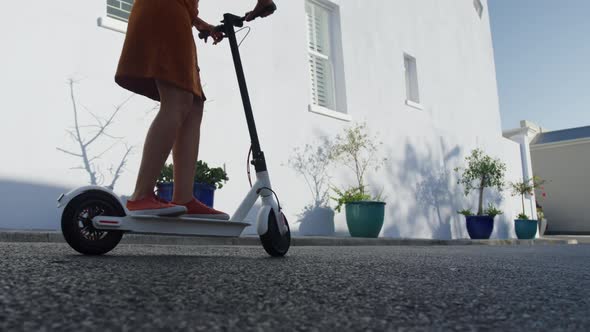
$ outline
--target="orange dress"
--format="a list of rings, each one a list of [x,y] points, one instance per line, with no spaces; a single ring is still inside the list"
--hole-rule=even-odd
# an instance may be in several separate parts
[[[135,0],[130,14],[127,31],[123,48],[114,80],[122,87],[131,91],[159,101],[160,97],[156,84],[156,79],[165,81],[180,88],[191,92],[199,98],[205,99],[200,79],[196,48],[192,32],[192,23],[198,14],[198,0]]]

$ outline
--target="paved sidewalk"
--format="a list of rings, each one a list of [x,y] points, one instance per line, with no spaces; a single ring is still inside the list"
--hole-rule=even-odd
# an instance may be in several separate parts
[[[292,237],[292,246],[422,246],[445,245],[549,245],[579,244],[577,240],[572,238],[546,238],[531,240],[518,240],[514,239],[500,240],[495,239],[489,240],[474,240],[466,239],[450,240],[406,239],[381,238],[375,239],[342,237],[299,237]],[[212,245],[227,246],[231,245],[246,246],[259,246],[260,242],[257,236],[246,236],[238,238],[192,237],[127,234],[123,237],[122,244],[181,245],[201,245],[205,246]],[[61,232],[53,231],[0,231],[0,242],[31,242],[60,243],[64,242]]]

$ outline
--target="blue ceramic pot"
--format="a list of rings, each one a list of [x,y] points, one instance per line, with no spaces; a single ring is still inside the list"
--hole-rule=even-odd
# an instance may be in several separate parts
[[[469,235],[471,239],[489,239],[493,231],[494,221],[494,217],[488,216],[466,216],[466,224]]]
[[[157,192],[157,196],[169,202],[172,201],[173,193],[173,185],[172,181],[167,183],[158,183],[156,184]]]
[[[214,202],[214,192],[216,188],[213,186],[207,184],[199,183],[194,183],[193,189],[193,193],[195,197],[196,198],[201,202],[211,208],[213,208]]]
[[[198,183],[194,183],[193,189],[193,193],[194,197],[204,204],[212,208],[214,203],[214,195],[215,187],[207,184]],[[172,201],[173,193],[173,183],[159,183],[156,185],[157,189],[157,196],[169,202]]]

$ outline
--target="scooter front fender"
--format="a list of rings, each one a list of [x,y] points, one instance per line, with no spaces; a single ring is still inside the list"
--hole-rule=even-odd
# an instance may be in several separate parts
[[[74,189],[65,194],[63,193],[58,197],[57,202],[57,208],[62,214],[64,209],[72,199],[81,194],[88,191],[101,191],[110,195],[119,202],[121,206],[125,206],[121,201],[119,197],[111,190],[105,187],[92,185],[90,186],[86,186]]]
[[[257,231],[258,235],[263,235],[267,233],[268,229],[268,219],[272,210],[275,215],[275,220],[277,220],[277,224],[280,232],[283,236],[287,232],[287,228],[284,223],[282,213],[280,213],[279,208],[277,203],[274,199],[270,199],[268,203],[262,205],[261,209],[258,211],[257,220]]]

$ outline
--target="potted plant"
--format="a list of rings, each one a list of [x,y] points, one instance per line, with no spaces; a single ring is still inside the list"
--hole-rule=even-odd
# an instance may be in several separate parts
[[[214,190],[222,188],[224,183],[229,180],[224,169],[220,167],[214,168],[210,168],[207,163],[199,160],[196,164],[193,192],[195,197],[204,204],[212,208],[214,203]]]
[[[158,178],[156,184],[157,196],[167,201],[171,201],[173,194],[173,164],[165,164],[161,170]]]
[[[479,192],[478,209],[476,215],[469,209],[457,212],[466,216],[466,226],[471,239],[489,239],[493,229],[495,216],[503,213],[490,204],[484,211],[483,202],[485,188],[495,188],[499,191],[502,191],[504,184],[504,175],[506,171],[506,165],[501,160],[493,158],[487,155],[480,149],[473,149],[470,156],[466,156],[467,168],[455,168],[455,171],[460,175],[457,184],[463,184],[465,196],[468,196],[472,190]]]
[[[543,208],[540,204],[539,199],[544,201],[546,199],[547,195],[544,184],[540,186],[541,187],[537,190],[536,197],[536,206],[538,222],[539,230],[539,236],[543,236],[545,233],[548,227],[547,219],[545,218],[545,214]],[[546,181],[543,182],[546,183]]]
[[[378,237],[384,222],[384,212],[385,202],[381,201],[380,195],[373,196],[366,190],[365,179],[368,169],[378,170],[386,160],[378,158],[379,143],[374,143],[375,137],[370,136],[367,131],[366,124],[358,124],[350,128],[345,129],[343,134],[337,136],[330,157],[334,162],[339,162],[354,172],[356,184],[344,190],[333,188],[336,196],[331,198],[337,202],[336,211],[340,212],[343,205],[345,206],[346,220],[350,235],[354,237]]]
[[[223,188],[223,183],[229,180],[225,171],[223,168],[210,168],[205,162],[198,160],[195,166],[195,172],[193,190],[193,195],[200,201],[209,207],[213,207],[214,201],[214,190]],[[173,164],[165,164],[161,171],[156,184],[157,190],[157,195],[161,198],[167,201],[171,201],[173,194]]]
[[[536,206],[538,222],[539,232],[539,236],[544,236],[547,229],[547,220],[545,217],[544,211],[542,206],[537,202]]]
[[[327,236],[333,235],[335,230],[334,221],[334,212],[329,205],[329,176],[328,169],[330,162],[330,153],[332,150],[332,142],[326,137],[322,137],[318,143],[313,146],[307,143],[304,148],[295,148],[294,152],[289,160],[289,166],[295,170],[305,181],[312,196],[312,201],[304,207],[303,211],[299,216],[299,234],[304,235]]]
[[[525,210],[525,205],[524,201],[525,195],[534,196],[534,190],[541,187],[544,181],[538,177],[535,177],[521,181],[509,183],[512,191],[512,196],[521,196],[522,210],[515,221],[515,231],[518,239],[533,239],[536,235],[539,221],[530,219]]]

